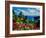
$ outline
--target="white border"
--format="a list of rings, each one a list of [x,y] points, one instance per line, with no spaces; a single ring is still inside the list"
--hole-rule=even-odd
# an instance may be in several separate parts
[[[42,21],[43,23],[42,18],[42,14],[43,16],[42,10],[42,6],[30,5],[22,5],[14,4],[10,4],[10,34],[17,34],[28,33],[35,33],[42,32]],[[40,8],[40,30],[32,30],[26,31],[28,30],[24,31],[13,31],[12,28],[12,7],[25,7],[36,8]]]

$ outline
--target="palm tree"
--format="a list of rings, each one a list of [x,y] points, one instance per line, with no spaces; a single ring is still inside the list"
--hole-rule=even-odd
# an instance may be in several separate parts
[[[15,13],[13,9],[13,20],[16,21],[17,17],[16,13]]]
[[[22,10],[19,14],[19,18],[24,18],[24,16],[22,12]]]
[[[24,15],[23,15],[22,11],[21,11],[18,16],[19,16],[21,23],[23,23],[24,19]]]

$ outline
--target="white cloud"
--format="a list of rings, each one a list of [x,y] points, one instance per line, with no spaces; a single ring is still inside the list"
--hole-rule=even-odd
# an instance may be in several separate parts
[[[33,10],[29,9],[28,8],[29,13],[34,16],[39,16],[40,14],[39,10],[35,9],[37,10],[31,9]]]
[[[39,16],[41,14],[37,11],[39,10],[29,9],[26,10],[28,11],[25,10],[19,9],[18,8],[19,12],[15,10],[15,12],[20,13],[21,10],[26,17],[26,15],[31,16]]]

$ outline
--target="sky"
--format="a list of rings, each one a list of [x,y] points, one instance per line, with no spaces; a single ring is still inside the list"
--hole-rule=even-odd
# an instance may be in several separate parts
[[[18,16],[21,11],[22,13],[23,14],[26,16],[40,16],[40,8],[35,8],[23,7],[13,7],[14,12],[15,12]]]

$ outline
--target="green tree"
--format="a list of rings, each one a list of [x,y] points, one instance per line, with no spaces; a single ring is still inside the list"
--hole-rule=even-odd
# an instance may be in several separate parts
[[[19,17],[24,19],[22,21],[23,23],[27,23],[26,19],[27,21],[27,16],[24,16],[23,12],[22,11],[19,13]]]
[[[17,17],[16,13],[15,13],[13,9],[13,20],[16,21]]]
[[[24,16],[22,12],[22,10],[19,14],[19,18],[24,18]]]

